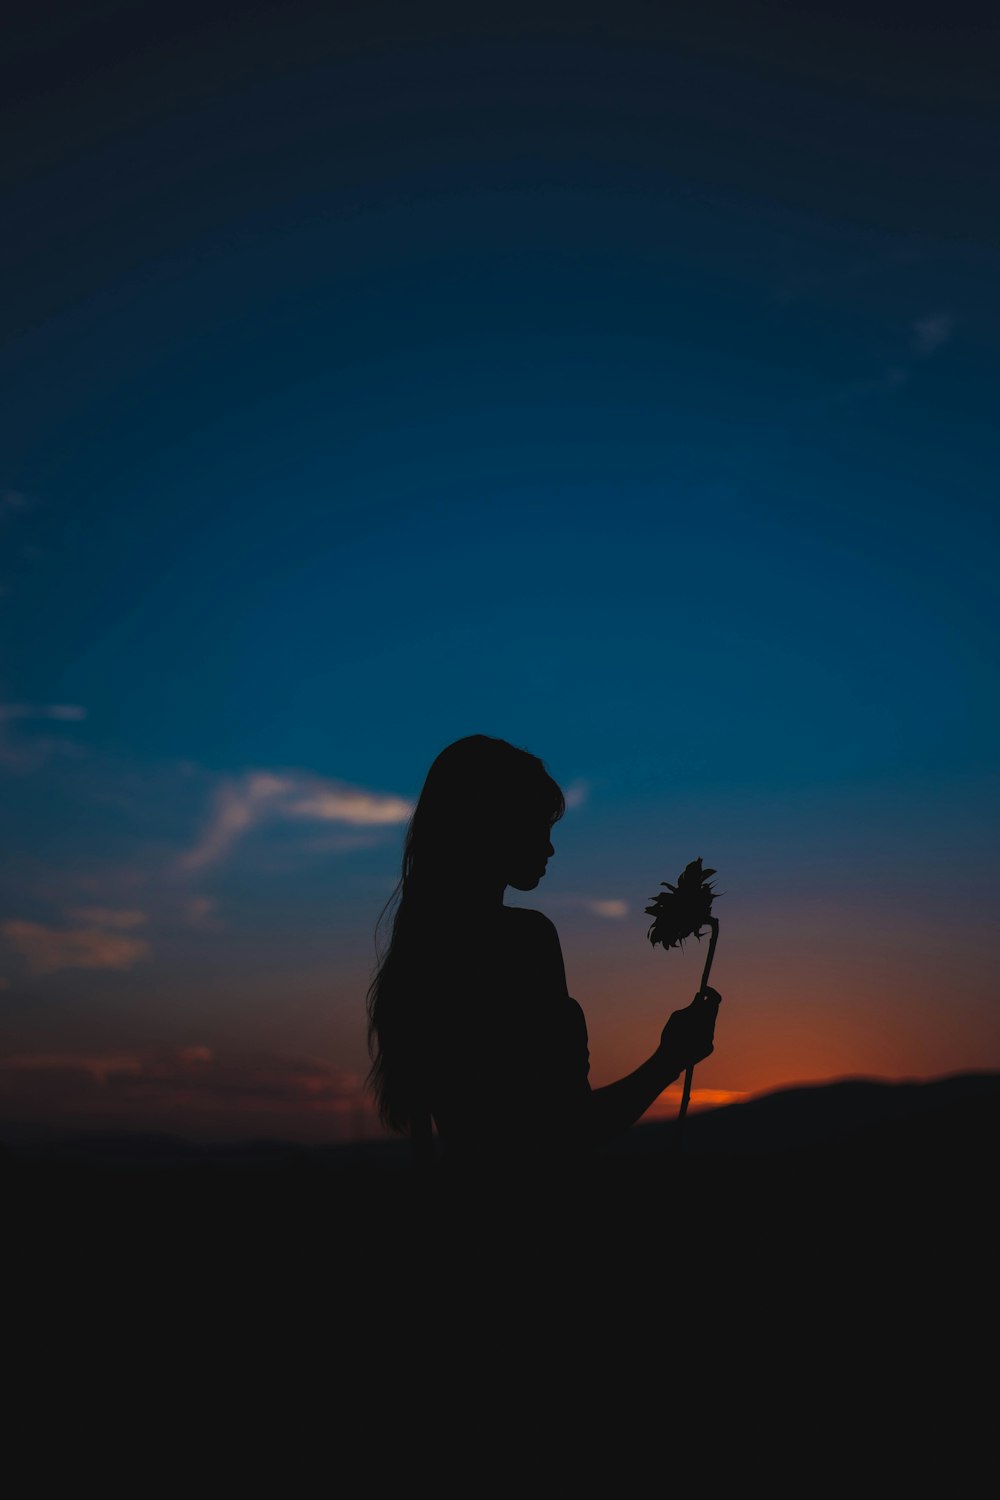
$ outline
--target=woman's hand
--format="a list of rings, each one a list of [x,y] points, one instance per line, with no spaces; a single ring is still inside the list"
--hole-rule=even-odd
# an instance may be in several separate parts
[[[713,988],[707,987],[697,994],[690,1006],[672,1013],[661,1034],[660,1050],[679,1074],[710,1055],[714,1049],[714,1031],[721,995]]]

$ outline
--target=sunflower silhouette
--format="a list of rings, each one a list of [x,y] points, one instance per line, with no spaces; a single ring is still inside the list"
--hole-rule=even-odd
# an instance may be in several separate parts
[[[683,946],[683,940],[692,935],[700,940],[702,927],[710,922],[712,902],[717,893],[712,889],[709,878],[717,872],[713,869],[702,870],[702,857],[689,863],[679,877],[676,885],[666,882],[661,882],[667,889],[654,897],[644,911],[656,918],[648,930],[648,938],[653,945],[659,942],[664,948]]]
[[[693,934],[700,941],[703,926],[707,925],[711,932],[711,939],[697,999],[705,994],[719,931],[718,919],[710,912],[715,893],[708,879],[717,871],[702,868],[702,857],[689,863],[679,877],[676,884],[660,882],[666,889],[654,897],[645,912],[655,917],[646,934],[652,944],[660,943],[664,948],[683,947],[684,940]],[[679,1148],[682,1140],[684,1122],[690,1100],[694,1068],[692,1063],[686,1070],[677,1124],[676,1142]]]

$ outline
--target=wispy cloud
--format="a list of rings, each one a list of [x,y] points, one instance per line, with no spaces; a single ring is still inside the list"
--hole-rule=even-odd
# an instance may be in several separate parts
[[[571,783],[564,791],[565,804],[568,810],[577,808],[587,801],[590,793],[590,786],[588,782],[579,778]]]
[[[33,510],[40,502],[16,489],[0,489],[0,529],[15,529],[19,524],[19,519],[25,512]],[[10,544],[5,548],[4,569],[16,574],[25,560],[32,564],[44,556],[44,550],[32,543],[21,544],[16,556]],[[13,592],[6,582],[0,586],[0,596],[5,596]]]
[[[946,312],[924,315],[912,321],[909,327],[908,347],[901,350],[897,358],[872,375],[854,380],[839,390],[818,399],[810,399],[800,403],[800,407],[816,410],[852,402],[858,399],[896,392],[909,384],[919,361],[933,355],[953,338],[956,324],[955,316]]]
[[[0,1074],[23,1073],[60,1073],[81,1074],[103,1087],[112,1075],[134,1076],[142,1072],[142,1059],[137,1055],[119,1052],[102,1054],[42,1053],[14,1055],[0,1060]]]
[[[190,897],[182,903],[182,918],[191,927],[213,931],[223,930],[223,924],[216,914],[217,904],[216,898],[204,895]]]
[[[0,720],[27,719],[78,720],[86,718],[87,710],[81,706],[64,704],[38,705],[19,703],[0,704]]]
[[[139,911],[97,907],[73,908],[69,914],[77,920],[105,927],[119,929],[128,929],[145,924],[148,919],[146,913]]]
[[[595,899],[585,903],[588,909],[595,915],[608,919],[621,919],[628,915],[628,905],[624,900],[616,899],[603,900]]]
[[[284,1134],[331,1138],[380,1134],[363,1080],[350,1070],[315,1059],[217,1049],[199,1042],[178,1048],[79,1053],[57,1052],[22,1053],[0,1060],[0,1089],[9,1107],[26,1106],[50,1120],[69,1115],[75,1124],[88,1117],[140,1128],[155,1126],[175,1129],[216,1127],[230,1134],[258,1134],[277,1125]]]
[[[287,811],[289,816],[344,823],[354,826],[377,826],[398,824],[408,818],[413,810],[412,805],[398,798],[370,793],[357,789],[343,788],[335,790],[325,790],[289,801]]]
[[[34,506],[37,502],[32,498],[19,491],[10,489],[0,490],[0,521],[4,520]]]
[[[341,782],[326,780],[301,772],[285,773],[254,771],[228,778],[217,788],[205,827],[195,846],[180,856],[175,865],[179,873],[191,873],[219,862],[246,833],[264,822],[301,821],[342,824],[354,828],[386,827],[407,821],[413,810],[413,804],[393,794],[381,793]]]
[[[597,898],[576,894],[559,892],[545,895],[545,904],[559,908],[581,909],[607,920],[620,920],[629,914],[628,902],[618,898]]]
[[[930,355],[950,341],[954,333],[955,317],[947,312],[925,316],[915,320],[912,326],[912,334],[911,347],[914,353],[922,357]]]
[[[29,921],[13,919],[0,924],[0,931],[11,947],[22,957],[32,977],[70,968],[123,970],[131,967],[149,954],[149,945],[146,940],[95,927],[60,929]]]
[[[17,773],[33,772],[44,765],[53,754],[75,756],[82,754],[81,747],[61,737],[46,736],[19,740],[8,734],[6,726],[18,720],[78,721],[87,717],[87,710],[79,705],[63,704],[0,703],[0,766]]]

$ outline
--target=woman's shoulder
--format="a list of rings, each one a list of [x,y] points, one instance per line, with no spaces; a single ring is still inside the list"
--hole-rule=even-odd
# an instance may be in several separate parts
[[[527,930],[534,929],[541,932],[550,932],[555,933],[557,930],[553,921],[545,914],[537,909],[509,906],[505,906],[504,911],[515,914],[515,920],[521,924]]]
[[[522,936],[518,944],[521,959],[529,963],[543,989],[564,994],[568,993],[565,967],[559,935],[554,922],[542,912],[528,908],[508,908],[518,914],[514,925]]]
[[[505,907],[504,910],[512,914],[508,921],[508,931],[516,933],[518,943],[541,953],[550,954],[559,949],[561,961],[561,946],[557,929],[553,921],[545,914],[537,909],[517,907]]]

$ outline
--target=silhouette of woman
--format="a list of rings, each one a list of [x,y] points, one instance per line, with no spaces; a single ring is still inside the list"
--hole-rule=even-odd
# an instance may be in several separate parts
[[[558,930],[543,912],[503,905],[504,889],[534,890],[554,853],[549,831],[566,810],[563,794],[539,758],[500,739],[474,734],[445,747],[430,767],[406,834],[401,877],[379,920],[398,895],[391,941],[368,990],[370,1080],[383,1124],[410,1135],[417,1164],[431,1161],[433,1119],[449,1172],[476,1181],[504,1173],[546,1181],[584,1169],[601,1143],[630,1127],[686,1068],[711,1054],[720,995],[713,989],[669,1018],[656,1051],[634,1072],[607,1087],[590,1089],[587,1027],[582,1010],[568,992]]]

